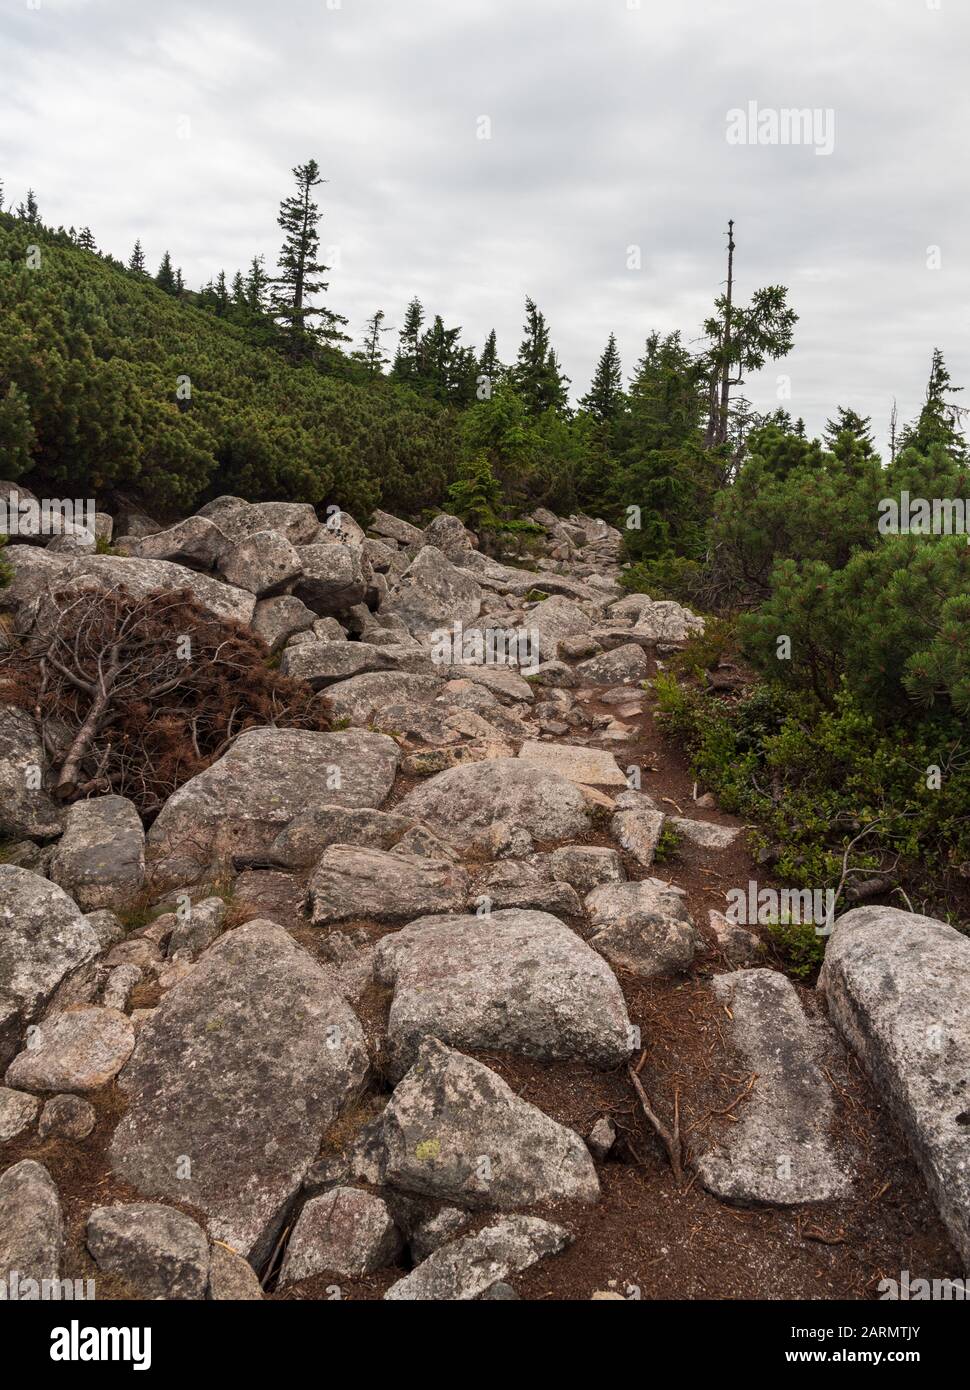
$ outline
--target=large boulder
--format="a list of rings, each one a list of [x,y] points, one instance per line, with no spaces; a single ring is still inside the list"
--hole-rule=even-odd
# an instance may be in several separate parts
[[[50,611],[55,614],[71,596],[82,592],[123,588],[137,600],[155,591],[172,592],[187,589],[195,601],[214,618],[232,620],[245,624],[250,623],[255,607],[255,595],[183,566],[168,561],[116,556],[92,555],[73,561],[56,580],[58,600]]]
[[[345,721],[356,727],[368,726],[374,722],[376,715],[397,704],[420,705],[428,704],[442,693],[444,683],[434,676],[387,671],[374,671],[342,680],[327,688],[327,698],[334,721]]]
[[[633,1046],[633,1035],[621,989],[608,965],[562,922],[543,912],[509,909],[480,916],[449,916],[421,918],[380,941],[375,958],[375,979],[395,989],[387,1026],[391,1069],[398,1078],[415,1062],[422,1039],[433,1036],[459,1049],[508,1051],[541,1058],[581,1058],[607,1068],[626,1060]]]
[[[474,621],[481,611],[481,589],[477,581],[464,571],[457,568],[438,550],[431,546],[423,546],[407,569],[394,584],[381,606],[381,613],[399,617],[415,637],[428,638],[434,631],[449,628],[456,622],[466,625]]]
[[[9,585],[0,588],[0,610],[13,613],[15,628],[21,632],[29,631],[43,599],[52,583],[60,582],[70,570],[72,556],[65,554],[57,554],[28,545],[6,546],[4,553],[4,563],[13,572]]]
[[[582,662],[574,669],[584,684],[609,686],[642,681],[649,675],[650,664],[639,644],[628,643]]]
[[[715,976],[712,987],[728,1018],[732,1041],[756,1077],[751,1094],[712,1149],[696,1163],[703,1186],[724,1200],[742,1203],[757,1202],[781,1206],[825,1201],[845,1194],[850,1182],[834,1154],[830,1134],[834,1117],[833,1095],[819,1064],[819,1037],[806,1020],[794,988],[784,975],[768,969],[745,969]]]
[[[284,653],[281,665],[282,674],[304,680],[316,690],[369,673],[396,670],[395,649],[363,642],[331,641],[309,641],[287,649]]]
[[[0,1177],[0,1277],[10,1299],[40,1298],[42,1281],[58,1279],[64,1242],[64,1228],[61,1206],[56,1186],[44,1166],[32,1160],[24,1160],[8,1168]],[[20,1286],[16,1292],[11,1287],[12,1279]]]
[[[860,1060],[905,1133],[964,1265],[970,1271],[970,940],[942,921],[888,907],[873,906],[854,909],[838,918],[827,945],[819,986],[825,993],[830,1019]]]
[[[227,582],[251,593],[261,599],[282,593],[297,579],[301,572],[301,560],[296,550],[284,536],[275,531],[259,531],[239,541],[221,554],[219,567]]]
[[[161,886],[193,884],[209,870],[227,865],[235,856],[257,858],[268,854],[278,834],[297,814],[315,806],[379,807],[392,788],[400,749],[390,737],[357,730],[331,733],[265,728],[246,731],[220,760],[178,789],[168,800],[148,833],[148,859],[154,881]]]
[[[525,741],[520,748],[519,757],[538,769],[556,774],[580,785],[628,787],[627,780],[612,754],[606,751],[581,745],[563,744],[545,741]]]
[[[377,508],[372,515],[369,530],[379,537],[385,537],[393,540],[404,546],[416,546],[422,544],[423,534],[420,529]]]
[[[698,938],[688,911],[683,890],[659,880],[649,879],[640,881],[607,883],[595,888],[586,899],[586,907],[594,933],[589,943],[616,967],[643,978],[680,973],[690,967],[696,953]]]
[[[433,913],[455,911],[463,908],[468,894],[469,878],[464,869],[449,861],[336,843],[325,850],[310,881],[309,891],[313,924],[319,926],[360,918],[381,921],[402,920]]]
[[[125,547],[131,555],[142,559],[165,561],[206,569],[214,569],[230,544],[226,536],[216,523],[207,518],[197,515],[188,518],[167,529],[139,540],[129,539]]]
[[[394,1188],[471,1208],[510,1210],[547,1201],[569,1200],[592,1204],[599,1198],[599,1184],[589,1151],[579,1136],[521,1098],[491,1069],[429,1037],[421,1043],[417,1060],[396,1089],[380,1120],[381,1181]]]
[[[155,1300],[200,1300],[205,1298],[209,1275],[209,1244],[201,1228],[187,1215],[170,1207],[152,1203],[132,1203],[96,1208],[91,1212],[87,1225],[87,1245],[98,1267],[121,1278],[137,1297]]]
[[[252,622],[252,631],[265,642],[273,655],[281,650],[295,634],[309,631],[317,620],[317,615],[293,595],[281,595],[257,601]]]
[[[438,774],[408,794],[397,807],[398,812],[425,823],[437,836],[459,847],[488,844],[493,825],[501,824],[520,831],[538,841],[568,840],[590,829],[590,804],[580,788],[559,774],[537,768],[520,759],[503,758],[462,765]]]
[[[566,1229],[535,1217],[509,1216],[500,1219],[476,1233],[444,1244],[406,1276],[391,1286],[384,1299],[394,1301],[470,1301],[484,1295],[492,1286],[533,1265],[543,1258],[561,1252],[573,1239]]]
[[[224,498],[209,504],[200,514],[207,515],[215,521],[231,542],[239,542],[257,533],[269,531],[279,533],[294,547],[312,544],[320,529],[320,522],[312,505],[308,503],[276,502],[246,503],[234,498]]]
[[[535,634],[536,660],[554,660],[559,656],[559,643],[567,638],[587,633],[592,625],[592,620],[576,602],[561,595],[554,595],[534,605],[525,616],[524,625],[527,630]]]
[[[135,1039],[132,1024],[125,1014],[114,1008],[82,1007],[55,1013],[34,1028],[29,1046],[16,1056],[8,1068],[5,1079],[9,1085],[31,1091],[75,1093],[98,1089],[112,1080],[131,1055]]]
[[[12,1000],[22,1019],[29,1021],[48,1000],[65,977],[92,960],[102,950],[97,934],[84,918],[75,902],[57,885],[27,870],[12,865],[0,864],[0,995]]]
[[[450,560],[458,565],[462,564],[464,559],[476,546],[475,537],[456,516],[446,513],[439,513],[425,529],[422,538],[423,545],[436,548]]]
[[[369,565],[359,548],[329,542],[300,546],[297,550],[301,571],[293,589],[294,594],[319,616],[335,614],[364,603],[370,577]]]
[[[47,766],[46,757],[35,720],[23,709],[3,704],[0,708],[0,838],[50,838],[60,833],[62,813],[44,789],[43,782]]]
[[[394,846],[415,823],[412,819],[392,813],[366,809],[352,809],[337,805],[328,804],[309,808],[297,814],[273,843],[271,859],[291,869],[304,869],[315,865],[325,850],[332,845],[353,845],[385,850]]]
[[[674,600],[658,600],[642,610],[635,626],[637,636],[646,636],[652,644],[662,646],[682,646],[692,634],[704,632],[705,621]]]
[[[72,804],[68,812],[63,836],[56,845],[49,871],[50,878],[72,896],[85,913],[103,909],[121,910],[129,906],[143,889],[145,876],[145,835],[141,820],[133,803],[122,796],[107,795]]]
[[[172,988],[140,1028],[135,1050],[118,1081],[131,1100],[112,1140],[111,1157],[115,1173],[144,1195],[192,1204],[207,1216],[210,1233],[259,1264],[273,1246],[290,1202],[320,1150],[321,1141],[345,1104],[357,1096],[365,1081],[369,1061],[360,1024],[328,974],[277,924],[256,920],[226,934],[203,955],[190,974]]]

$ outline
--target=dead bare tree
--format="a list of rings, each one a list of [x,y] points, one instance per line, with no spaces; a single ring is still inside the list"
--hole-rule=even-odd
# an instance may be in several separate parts
[[[52,766],[54,794],[67,801],[109,790],[130,797],[143,813],[153,814],[176,787],[218,758],[246,728],[274,724],[323,730],[329,727],[326,703],[303,682],[290,680],[269,667],[267,647],[243,626],[213,617],[185,591],[135,597],[118,587],[51,594],[45,601],[41,620],[28,638],[0,657],[0,695],[34,713]]]

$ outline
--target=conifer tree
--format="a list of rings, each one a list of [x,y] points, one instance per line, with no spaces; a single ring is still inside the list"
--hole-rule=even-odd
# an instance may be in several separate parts
[[[166,293],[174,294],[176,286],[174,270],[172,264],[170,253],[167,249],[163,255],[155,280],[156,285]]]
[[[604,423],[609,423],[615,418],[621,406],[623,398],[621,365],[615,335],[611,332],[606,346],[598,362],[588,393],[581,399],[580,404],[594,418]]]
[[[527,319],[523,329],[525,336],[520,346],[516,363],[512,370],[511,376],[531,415],[539,415],[549,408],[563,413],[566,408],[568,379],[561,373],[556,356],[550,345],[549,332],[544,317],[530,296],[526,298]]]
[[[492,389],[496,385],[504,370],[498,356],[496,331],[494,327],[487,336],[483,350],[477,365],[479,377],[486,379]]]
[[[128,269],[133,272],[144,275],[147,274],[146,263],[144,254],[140,239],[137,239],[132,252],[128,265]]]
[[[31,225],[38,225],[40,221],[39,211],[34,189],[28,189],[25,203],[19,203],[16,216]]]
[[[261,254],[253,257],[245,283],[246,304],[253,313],[262,314],[266,306],[266,296],[270,281],[264,269],[264,258]]]
[[[385,366],[391,361],[385,354],[381,340],[382,335],[391,331],[390,327],[384,327],[385,312],[379,309],[367,322],[362,347],[354,355],[355,359],[362,363],[369,376],[374,376],[382,373]]]
[[[318,260],[320,211],[313,199],[313,190],[323,183],[317,163],[313,159],[292,169],[297,185],[295,193],[281,202],[278,222],[285,235],[279,258],[280,274],[273,282],[272,313],[284,329],[294,356],[307,355],[316,341],[331,344],[347,340],[340,327],[348,321],[327,308],[315,307],[311,302],[313,297],[329,289],[329,282],[320,278],[330,268]],[[310,324],[313,318],[320,319],[317,325]]]
[[[97,251],[96,241],[90,228],[85,226],[78,235],[78,247],[94,253]]]
[[[855,440],[867,455],[874,451],[874,442],[871,431],[871,417],[863,417],[851,408],[838,406],[834,417],[826,422],[823,436],[830,447],[834,447],[841,435],[848,434]]]
[[[953,385],[940,348],[934,348],[931,361],[931,368],[923,406],[917,420],[903,431],[898,449],[915,448],[925,454],[933,443],[940,445],[959,461],[966,459],[966,442],[963,435],[961,421],[970,412],[946,398],[964,389]]]
[[[403,325],[399,333],[399,342],[392,369],[393,375],[400,380],[415,385],[420,378],[419,347],[421,329],[424,322],[424,308],[416,296],[408,305]]]

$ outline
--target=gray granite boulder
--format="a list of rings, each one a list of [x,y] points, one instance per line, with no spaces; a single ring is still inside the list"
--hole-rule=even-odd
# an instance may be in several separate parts
[[[252,631],[265,642],[273,655],[282,649],[293,636],[310,631],[317,620],[317,615],[293,595],[280,595],[257,601],[252,621]]]
[[[46,1168],[33,1160],[24,1160],[6,1169],[0,1178],[0,1280],[7,1285],[9,1298],[40,1298],[42,1281],[58,1279],[64,1243],[64,1224],[58,1191]],[[11,1276],[17,1276],[19,1292],[10,1291]],[[39,1287],[32,1290],[30,1280]]]
[[[280,1274],[279,1283],[282,1287],[327,1271],[349,1278],[359,1278],[393,1263],[402,1248],[402,1239],[387,1203],[376,1195],[350,1187],[341,1186],[310,1200],[301,1212],[289,1241]]]
[[[320,1150],[322,1140],[344,1106],[360,1093],[369,1067],[361,1025],[328,974],[277,924],[256,920],[227,933],[203,955],[190,974],[171,989],[140,1028],[134,1053],[118,1080],[130,1103],[112,1139],[111,1158],[115,1173],[144,1195],[191,1203],[207,1216],[210,1233],[259,1264],[272,1248],[291,1201]]]
[[[424,823],[440,838],[461,848],[488,844],[491,828],[499,822],[538,841],[566,840],[586,832],[591,825],[589,800],[578,786],[557,773],[540,769],[521,759],[502,758],[462,765],[438,774],[408,794],[395,809]]]
[[[398,669],[393,648],[361,642],[342,641],[313,641],[285,650],[281,665],[282,674],[304,680],[315,689],[321,689],[366,673],[388,671]]]
[[[431,546],[424,546],[406,570],[394,584],[381,606],[382,612],[401,618],[412,635],[425,638],[438,630],[450,628],[456,621],[468,626],[478,617],[481,610],[481,589],[476,580],[463,570],[458,569],[438,550]]]
[[[573,1238],[564,1228],[534,1217],[510,1216],[502,1218],[473,1235],[465,1236],[441,1246],[414,1270],[391,1287],[384,1297],[391,1301],[469,1301],[481,1297],[494,1285],[564,1249]]]
[[[559,1200],[593,1203],[599,1199],[599,1184],[590,1154],[582,1138],[522,1099],[491,1069],[429,1037],[421,1043],[416,1061],[397,1087],[381,1118],[382,1178],[388,1186],[467,1207],[504,1210]]]
[[[292,869],[307,868],[317,863],[324,851],[332,845],[352,845],[384,850],[392,848],[416,823],[411,819],[394,813],[367,809],[354,809],[337,805],[328,804],[299,812],[273,842],[271,853],[272,860]]]
[[[49,999],[63,979],[99,954],[101,947],[97,935],[85,920],[75,902],[55,884],[27,870],[0,863],[0,994],[10,999],[25,1021],[29,1020]]]
[[[325,850],[310,880],[309,891],[312,923],[319,926],[360,918],[378,921],[404,920],[427,914],[462,910],[468,895],[469,877],[465,870],[451,861],[387,852],[372,848],[335,844]]]
[[[219,568],[226,581],[263,599],[283,592],[301,575],[302,563],[294,546],[280,533],[272,531],[259,531],[239,541],[221,554]]]
[[[687,909],[683,891],[660,880],[648,880],[605,884],[593,890],[586,899],[586,908],[594,933],[589,944],[614,965],[643,978],[680,973],[690,967],[700,942]]]
[[[0,838],[28,837],[48,839],[60,833],[63,813],[44,789],[47,761],[36,722],[25,710],[9,705],[0,705]]]
[[[742,1203],[755,1202],[781,1206],[825,1201],[845,1194],[850,1182],[834,1153],[830,1133],[834,1115],[833,1093],[819,1066],[819,1037],[806,1020],[793,985],[782,974],[764,968],[719,974],[713,981],[714,992],[726,1011],[732,1040],[757,1078],[752,1091],[735,1117],[739,1121],[724,1130],[710,1151],[699,1159],[696,1169],[704,1186],[724,1200]]]
[[[168,1300],[200,1300],[205,1298],[209,1276],[209,1248],[205,1233],[189,1216],[171,1207],[152,1203],[134,1203],[95,1208],[89,1216],[86,1235],[88,1248],[98,1267],[121,1278],[138,1298]]]
[[[392,738],[359,730],[327,733],[262,727],[245,732],[219,761],[179,788],[167,801],[148,833],[148,860],[154,883],[164,887],[191,884],[237,857],[267,856],[280,832],[298,814],[316,806],[378,807],[391,791],[400,754]]]
[[[126,539],[126,548],[131,555],[147,560],[165,561],[205,569],[214,569],[229,546],[228,538],[214,521],[197,515],[181,521],[169,528],[138,540]]]
[[[98,1089],[112,1080],[131,1055],[135,1039],[134,1030],[126,1015],[117,1009],[94,1006],[70,1009],[56,1013],[35,1026],[28,1047],[17,1055],[7,1069],[5,1080],[11,1086],[31,1091],[52,1092],[83,1092]]]
[[[336,614],[363,603],[370,580],[369,565],[359,548],[332,543],[299,546],[297,550],[301,571],[292,591],[318,616]]]
[[[970,940],[942,921],[888,907],[872,906],[853,909],[839,917],[827,945],[819,986],[825,995],[830,1018],[847,1044],[854,1050],[905,1133],[953,1241],[970,1274]]]
[[[68,810],[63,835],[55,847],[49,870],[50,878],[72,896],[85,913],[106,909],[118,911],[130,906],[143,889],[145,880],[145,834],[140,817],[133,803],[122,796],[105,795],[74,803]]]
[[[459,1049],[508,1051],[541,1058],[581,1058],[606,1068],[627,1059],[633,1045],[633,1034],[620,988],[608,964],[557,918],[543,912],[509,909],[478,916],[448,916],[420,918],[379,942],[373,971],[379,983],[395,988],[387,1026],[392,1073],[399,1077],[414,1063],[422,1039],[432,1036]]]

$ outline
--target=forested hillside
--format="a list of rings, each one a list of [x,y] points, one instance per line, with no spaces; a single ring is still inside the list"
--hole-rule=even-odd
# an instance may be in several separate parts
[[[744,305],[736,295],[734,225],[729,226],[727,278],[700,333],[647,334],[642,357],[626,375],[612,334],[584,394],[570,393],[544,313],[528,298],[518,350],[504,354],[493,331],[479,348],[416,300],[395,308],[396,334],[378,308],[355,343],[347,321],[331,304],[327,267],[319,261],[318,167],[311,161],[294,170],[295,192],[279,208],[283,243],[273,277],[258,254],[247,269],[190,291],[167,251],[153,278],[139,243],[126,264],[98,250],[92,232],[46,228],[32,192],[16,212],[0,212],[0,474],[45,493],[135,498],[164,518],[182,516],[222,493],[341,506],[365,524],[375,506],[423,522],[443,508],[469,522],[487,548],[509,533],[527,534],[535,507],[602,515],[624,533],[626,588],[684,601],[717,619],[675,675],[660,673],[658,688],[668,722],[723,803],[762,827],[764,855],[792,881],[830,884],[861,873],[892,891],[916,878],[939,910],[970,878],[970,810],[963,728],[970,702],[970,552],[965,541],[970,472],[955,393],[941,351],[934,353],[923,409],[914,422],[892,426],[891,458],[878,457],[869,421],[836,402],[823,439],[813,439],[783,410],[759,417],[742,394],[745,376],[791,349],[797,318],[781,285],[758,289]],[[926,502],[928,520],[894,526],[884,504],[905,495]],[[746,663],[732,690],[717,669],[740,655]],[[933,500],[948,501],[952,534],[932,523]],[[810,938],[792,946],[816,960],[823,943]]]

